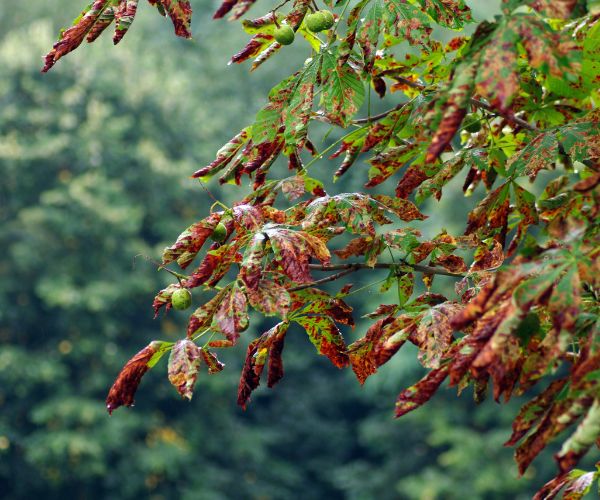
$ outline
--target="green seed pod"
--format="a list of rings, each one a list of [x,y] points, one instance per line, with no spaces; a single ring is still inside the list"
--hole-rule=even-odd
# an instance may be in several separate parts
[[[213,241],[221,243],[222,242],[227,238],[227,231],[226,227],[223,223],[219,222],[214,229],[210,237],[214,240]]]
[[[175,291],[172,295],[171,299],[171,303],[174,309],[179,310],[184,310],[190,307],[192,303],[192,295],[190,291],[186,288],[182,288]]]
[[[315,32],[319,32],[325,30],[327,25],[327,21],[325,15],[320,11],[307,15],[304,20],[306,26],[310,31]]]
[[[335,21],[334,16],[332,12],[328,10],[324,10],[320,11],[324,17],[325,21],[325,25],[324,30],[328,30],[329,29],[333,26]]]
[[[275,29],[274,34],[275,40],[279,43],[283,45],[289,45],[293,43],[295,36],[293,29],[288,25],[281,25],[280,27]]]

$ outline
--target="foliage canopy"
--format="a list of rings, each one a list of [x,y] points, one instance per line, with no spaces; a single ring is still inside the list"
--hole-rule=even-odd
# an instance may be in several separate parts
[[[131,404],[144,374],[169,352],[168,377],[179,393],[190,399],[201,369],[213,375],[223,369],[216,350],[232,347],[250,324],[249,309],[278,320],[273,327],[249,343],[238,391],[238,403],[245,409],[266,365],[269,388],[283,378],[283,346],[291,325],[304,329],[317,350],[339,368],[351,367],[361,384],[409,342],[419,348],[419,360],[429,373],[398,396],[395,413],[399,417],[425,404],[446,379],[460,392],[472,385],[476,401],[484,399],[489,384],[497,401],[526,393],[532,397],[515,418],[508,445],[517,445],[515,456],[522,474],[544,447],[566,429],[571,429],[556,457],[559,473],[537,493],[537,498],[553,498],[563,490],[566,498],[581,498],[600,473],[575,469],[581,458],[600,443],[599,223],[600,171],[600,8],[596,1],[502,1],[502,16],[478,24],[472,35],[455,37],[445,44],[435,39],[433,28],[459,30],[475,21],[463,0],[366,0],[328,4],[336,19],[331,29],[314,34],[303,21],[317,6],[309,0],[286,0],[261,17],[241,21],[251,40],[230,61],[236,64],[251,60],[253,70],[285,48],[273,38],[275,30],[286,24],[304,39],[313,52],[301,68],[275,86],[257,116],[218,151],[215,160],[192,175],[201,181],[240,184],[247,174],[254,190],[230,207],[216,200],[206,217],[187,228],[163,254],[161,268],[169,271],[177,281],[157,294],[153,308],[170,310],[172,295],[182,288],[213,290],[213,298],[191,313],[186,337],[176,343],[153,341],[127,362],[107,395],[108,410]],[[132,24],[139,2],[130,0],[95,0],[64,33],[45,58],[44,72],[85,40],[92,42],[114,21],[117,44]],[[423,208],[429,198],[441,199],[445,186],[463,171],[466,196],[485,189],[484,197],[472,205],[461,236],[443,231],[430,239],[408,224],[431,217]],[[374,268],[389,270],[380,292],[396,288],[393,303],[383,303],[367,316],[375,321],[362,338],[347,346],[342,330],[355,324],[351,308],[343,298],[362,291],[345,282],[334,293],[325,285]],[[148,0],[161,14],[170,16],[177,35],[190,38],[191,4],[186,0]],[[339,193],[313,173],[329,154],[334,181],[345,175],[364,176],[366,192]],[[319,151],[310,134],[317,121],[344,131],[339,139]],[[213,16],[241,19],[254,2],[225,0]],[[457,280],[453,297],[436,292],[435,276],[451,276]],[[371,114],[372,93],[394,105],[380,114]],[[290,174],[282,179],[275,174],[280,157],[287,161]],[[190,275],[164,268],[174,262],[183,270],[194,264]],[[370,167],[365,175],[359,167],[363,159]],[[427,289],[417,293],[418,277]]]

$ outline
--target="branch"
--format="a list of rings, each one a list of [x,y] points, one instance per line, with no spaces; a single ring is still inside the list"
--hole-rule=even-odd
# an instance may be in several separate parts
[[[412,264],[402,261],[398,263],[378,263],[373,266],[363,263],[333,264],[335,265],[309,264],[309,268],[313,270],[320,271],[352,270],[354,271],[364,269],[390,269],[397,266],[406,266],[410,267],[417,272],[428,274],[440,275],[454,277],[464,277],[466,273],[454,273],[439,267],[429,266],[417,264]]]
[[[501,117],[514,124],[531,131],[539,131],[539,128],[518,117],[511,113],[499,111],[490,105],[476,98],[471,98],[470,100],[471,104],[490,113]],[[355,124],[367,123],[385,118],[389,114],[395,111],[404,105],[404,103],[398,105],[391,109],[375,116],[353,120]],[[395,79],[412,88],[422,91],[426,89],[426,85],[398,76],[394,76]]]
[[[289,292],[297,291],[312,287],[329,282],[334,281],[348,274],[365,269],[389,269],[401,265],[409,266],[416,271],[428,274],[434,274],[455,277],[464,277],[465,273],[453,273],[441,268],[437,267],[401,262],[402,263],[378,263],[373,266],[363,263],[355,263],[328,265],[314,264],[309,264],[309,269],[317,271],[341,271],[325,278],[320,279],[313,282],[301,285],[288,289]]]
[[[364,118],[356,119],[351,122],[357,124],[362,124],[369,123],[373,121],[377,121],[382,119],[405,106],[406,103],[401,103],[386,111],[379,114]]]
[[[309,283],[290,288],[288,291],[289,292],[299,291],[308,288],[314,287],[314,286],[329,282],[334,281],[346,275],[354,272],[360,269],[357,267],[351,267],[353,268],[348,268],[342,271],[325,278]],[[327,269],[320,269],[323,270],[329,270]]]

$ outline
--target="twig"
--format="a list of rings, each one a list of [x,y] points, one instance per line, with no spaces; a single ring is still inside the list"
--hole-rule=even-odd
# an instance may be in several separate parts
[[[524,120],[515,116],[510,113],[500,111],[488,104],[476,98],[471,98],[470,100],[471,104],[490,113],[501,117],[514,124],[531,131],[539,131],[540,129]],[[354,124],[373,122],[384,118],[389,114],[395,111],[405,104],[400,104],[387,111],[375,116],[353,120]],[[422,91],[426,89],[425,85],[402,77],[394,76],[395,79],[412,88]]]
[[[298,286],[288,289],[289,292],[299,291],[305,289],[325,283],[329,282],[334,281],[346,275],[354,272],[360,269],[358,267],[354,267],[350,268],[346,268],[345,270],[313,282]],[[326,268],[322,270],[327,270]]]
[[[417,272],[421,272],[427,274],[434,274],[455,277],[464,277],[465,273],[454,273],[439,267],[429,266],[417,264],[412,264],[402,261],[398,263],[377,263],[373,266],[363,263],[333,264],[335,265],[309,264],[309,269],[317,271],[326,271],[349,270],[355,271],[363,269],[388,269],[400,266],[406,266],[410,267]]]
[[[453,273],[441,268],[416,264],[408,264],[403,262],[398,264],[392,263],[378,263],[373,266],[363,263],[355,263],[328,265],[314,264],[309,264],[309,268],[316,271],[341,271],[337,273],[310,283],[305,284],[290,288],[288,291],[292,292],[301,290],[336,280],[348,274],[364,269],[373,269],[373,267],[379,269],[389,269],[401,265],[405,265],[410,267],[416,271],[428,274],[434,274],[455,277],[464,277],[464,273]]]
[[[400,103],[393,108],[379,114],[364,118],[353,120],[353,124],[362,124],[380,120],[386,117],[390,114],[400,109],[406,105],[406,103]]]

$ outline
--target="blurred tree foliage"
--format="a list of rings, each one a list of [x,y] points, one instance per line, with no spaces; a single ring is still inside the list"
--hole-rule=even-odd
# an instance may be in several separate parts
[[[137,397],[138,409],[107,417],[104,405],[106,389],[128,356],[151,338],[178,339],[186,314],[152,321],[150,293],[171,281],[167,275],[151,273],[141,254],[156,257],[187,220],[193,221],[211,200],[187,176],[208,158],[241,121],[240,115],[251,117],[262,104],[261,97],[287,69],[268,65],[260,80],[249,80],[245,68],[229,68],[233,75],[221,82],[226,54],[242,42],[239,29],[211,38],[211,32],[224,29],[196,15],[203,36],[193,43],[175,40],[168,24],[142,13],[133,29],[141,31],[105,56],[108,39],[69,58],[54,75],[39,74],[39,58],[55,38],[55,29],[71,6],[67,0],[32,0],[10,10],[2,5],[0,47],[0,248],[0,470],[0,488],[3,498],[106,498],[261,499],[528,498],[534,489],[527,477],[518,481],[510,450],[500,450],[519,405],[517,400],[500,415],[493,402],[475,408],[466,396],[456,401],[453,393],[439,396],[429,407],[395,423],[391,418],[393,396],[421,374],[412,352],[405,351],[360,390],[349,373],[343,374],[314,356],[302,336],[288,335],[286,377],[274,398],[265,390],[257,391],[252,408],[244,414],[236,407],[234,395],[240,366],[212,379],[202,377],[192,403],[185,404],[167,383],[147,380]],[[551,450],[535,463],[536,486],[552,475]],[[446,197],[447,206],[455,205],[459,195]],[[241,355],[223,359],[235,366]],[[255,109],[244,109],[242,102],[255,102]],[[365,309],[379,302],[375,292]],[[161,369],[146,376],[162,378]],[[227,201],[227,191],[217,195]]]

